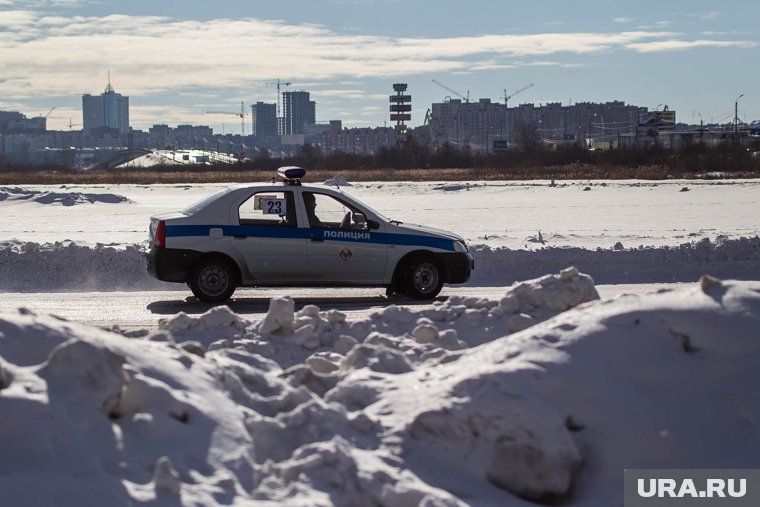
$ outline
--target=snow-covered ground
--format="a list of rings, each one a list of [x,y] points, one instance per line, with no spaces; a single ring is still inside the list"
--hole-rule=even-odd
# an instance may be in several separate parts
[[[0,315],[0,492],[3,505],[149,505],[438,506],[621,505],[625,468],[760,468],[760,367],[760,281],[725,281],[701,274],[760,280],[759,182],[590,182],[558,185],[520,183],[356,184],[349,190],[390,217],[454,230],[469,239],[478,264],[474,284],[505,285],[502,298],[454,297],[420,309],[390,305],[359,321],[310,305],[296,311],[290,297],[273,298],[267,315],[250,321],[220,305],[199,316],[182,313],[163,319],[158,332],[113,333],[25,310]],[[0,290],[95,290],[152,288],[142,260],[149,214],[179,209],[213,190],[210,186],[0,188],[0,241]],[[683,289],[600,301],[591,277],[621,281],[682,279],[695,281]]]
[[[0,490],[6,505],[143,505],[436,506],[621,505],[624,468],[758,468],[760,452],[760,393],[751,387],[760,384],[760,282],[721,282],[710,278],[683,290],[599,301],[591,279],[571,269],[506,289],[501,301],[455,298],[420,312],[390,305],[366,321],[350,322],[341,313],[308,306],[295,313],[291,298],[274,298],[264,319],[249,322],[221,306],[195,318],[182,313],[164,321],[159,334],[128,337],[29,312],[0,315]]]
[[[643,246],[672,246],[705,238],[755,236],[760,228],[760,180],[697,181],[669,180],[656,182],[626,181],[557,182],[553,187],[550,182],[394,183],[357,183],[343,188],[389,217],[406,222],[428,224],[458,232],[471,243],[514,249],[552,247],[611,248],[619,242],[627,249]],[[134,244],[146,240],[147,217],[157,213],[181,209],[224,185],[180,185],[58,186],[0,187],[0,208],[5,219],[0,224],[0,238],[43,243],[66,240],[87,244]],[[59,204],[78,203],[62,210]],[[86,200],[94,201],[93,205],[84,205]]]
[[[477,265],[471,284],[503,285],[557,271],[572,264],[593,277],[597,283],[696,281],[704,272],[725,278],[760,279],[760,180],[709,181],[670,181],[658,182],[622,181],[560,182],[553,186],[548,182],[398,183],[358,183],[344,188],[390,218],[448,229],[465,237],[473,250]],[[146,275],[141,252],[146,248],[148,217],[157,213],[182,209],[223,185],[124,185],[116,186],[0,188],[0,206],[4,219],[0,223],[0,291],[49,291],[153,289],[178,287],[153,281]]]

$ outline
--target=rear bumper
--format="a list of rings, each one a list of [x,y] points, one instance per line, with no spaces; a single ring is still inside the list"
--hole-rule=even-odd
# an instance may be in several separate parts
[[[178,282],[185,282],[189,274],[189,271],[194,263],[201,254],[193,250],[164,248],[157,248],[153,247],[146,255],[148,273],[153,277],[161,281]]]
[[[439,255],[446,267],[446,271],[448,275],[447,282],[453,284],[464,283],[468,281],[474,268],[474,259],[470,253],[443,253]]]

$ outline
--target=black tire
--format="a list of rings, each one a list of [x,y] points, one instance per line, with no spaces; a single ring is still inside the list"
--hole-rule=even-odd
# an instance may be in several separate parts
[[[440,292],[443,286],[444,280],[444,273],[439,262],[434,258],[430,256],[419,256],[410,259],[404,263],[401,273],[401,286],[406,294],[412,298],[423,300],[435,298]]]
[[[217,259],[211,258],[199,262],[193,269],[188,284],[194,295],[201,301],[209,303],[218,303],[228,300],[234,292],[236,288],[236,278],[235,271],[228,262],[222,259]]]

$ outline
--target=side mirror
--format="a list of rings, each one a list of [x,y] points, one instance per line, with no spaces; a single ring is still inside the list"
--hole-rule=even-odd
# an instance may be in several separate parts
[[[372,220],[367,220],[367,226],[368,230],[376,230],[380,228],[380,224],[376,221]]]

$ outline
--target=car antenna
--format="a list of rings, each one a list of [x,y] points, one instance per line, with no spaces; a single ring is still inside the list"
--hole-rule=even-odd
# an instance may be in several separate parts
[[[337,178],[334,177],[329,179],[325,182],[328,185],[334,185],[337,189],[341,189],[340,188],[339,182]]]

